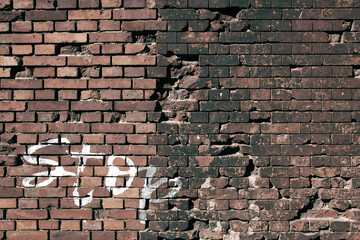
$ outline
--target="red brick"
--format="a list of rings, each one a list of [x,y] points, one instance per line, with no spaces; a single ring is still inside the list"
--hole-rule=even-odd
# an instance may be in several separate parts
[[[23,64],[26,66],[65,66],[66,61],[66,57],[56,56],[27,56],[23,57]]]
[[[64,32],[75,31],[76,29],[76,27],[75,22],[55,22],[55,31]]]
[[[123,74],[122,67],[103,67],[102,70],[102,76],[105,77],[121,77]]]
[[[138,55],[136,56],[113,56],[112,59],[114,65],[155,65],[156,63],[156,57],[154,56],[142,55]]]
[[[133,124],[129,124],[125,123],[126,124],[120,123],[117,124],[113,123],[109,124],[105,123],[97,123],[92,125],[92,132],[96,132],[112,133],[133,133],[134,129],[134,128]]]
[[[7,221],[3,220],[1,221],[0,222],[0,230],[15,230],[15,222],[13,221]]]
[[[111,19],[111,11],[109,10],[70,10],[68,13],[68,19],[71,20],[80,20],[82,19],[89,20],[109,19]]]
[[[133,82],[133,88],[136,89],[156,89],[156,79],[134,79]]]
[[[114,8],[121,7],[122,5],[122,0],[101,0],[102,7],[107,8]]]
[[[0,56],[0,66],[18,66],[19,64],[18,60],[14,57],[12,57]]]
[[[98,8],[99,6],[99,1],[101,0],[79,0],[79,8]]]
[[[44,86],[45,88],[66,89],[82,89],[87,87],[87,80],[83,79],[45,79],[44,82]]]
[[[89,36],[89,42],[131,42],[132,40],[132,35],[131,33],[123,32],[102,32],[100,33],[90,33]]]
[[[122,25],[122,29],[126,31],[144,31],[145,29],[145,21],[123,21],[121,27]]]
[[[59,229],[59,221],[51,220],[40,220],[39,223],[39,229],[48,230],[55,230]]]
[[[138,239],[137,234],[137,232],[126,231],[124,232],[118,231],[117,234],[117,239],[121,239],[136,240]]]
[[[107,230],[124,230],[124,221],[122,220],[104,220],[104,229]]]
[[[104,239],[115,240],[115,231],[93,231],[91,234],[93,240],[100,240]]]
[[[12,240],[20,240],[25,239],[32,240],[47,239],[47,232],[45,231],[8,231],[7,234],[7,239]]]
[[[34,68],[33,72],[33,76],[36,77],[55,77],[55,68],[51,67],[46,67],[48,68]],[[42,81],[36,80],[38,81],[42,83]]]
[[[58,92],[58,96],[59,100],[73,100],[77,99],[77,91],[75,90],[61,90]]]
[[[92,221],[84,220],[82,223],[82,228],[85,230],[101,230],[102,228],[102,221],[96,221],[98,220]]]
[[[11,68],[0,68],[0,76],[1,78],[5,78],[10,77],[10,72]]]
[[[178,42],[181,43],[202,43],[217,42],[218,40],[218,35],[217,33],[205,32],[191,32],[187,33],[178,33]]]
[[[85,33],[50,33],[48,34],[44,34],[45,43],[83,43],[87,42],[87,34]]]
[[[46,219],[48,216],[48,214],[46,210],[21,210],[15,209],[17,210],[11,210],[11,209],[7,211],[7,218],[10,219]]]
[[[61,221],[61,230],[64,231],[79,231],[80,229],[80,221]]]
[[[53,23],[51,22],[33,22],[33,27],[35,32],[49,32],[54,30]]]
[[[86,57],[80,56],[82,57],[74,56],[69,56],[68,59],[68,65],[71,66],[84,66],[103,65],[110,65],[110,56],[84,56]]]
[[[34,92],[31,90],[14,90],[14,100],[30,100],[34,98]]]
[[[147,20],[149,21],[145,21],[145,30],[146,30],[155,31],[153,30],[162,31],[166,31],[167,29],[167,22],[165,21],[151,20]]]
[[[131,79],[90,79],[89,82],[89,88],[96,88],[94,89],[103,88],[108,88],[117,89],[130,88],[131,86]]]
[[[22,197],[23,195],[23,189],[19,188],[7,188],[1,187],[0,190],[1,190],[0,193],[0,197],[4,198],[5,197],[9,197],[7,198],[12,197],[10,198],[18,197]]]
[[[72,210],[58,209],[57,210],[53,209],[55,210],[50,210],[50,217],[56,219],[92,219],[92,210],[76,210],[70,209]]]
[[[104,44],[102,47],[102,53],[105,54],[119,54],[123,53],[123,45],[121,44]]]
[[[17,230],[36,230],[37,228],[37,224],[36,220],[17,220],[16,222],[16,226]]]
[[[23,102],[7,101],[1,101],[0,104],[0,111],[24,111],[25,109],[25,104],[27,103]]]
[[[118,146],[114,146],[114,152],[115,154],[130,155],[155,155],[156,153],[156,146],[146,145],[120,145]]]
[[[146,46],[145,44],[126,44],[125,47],[125,54],[136,54],[141,52],[145,50]]]
[[[13,5],[14,9],[32,9],[34,6],[34,0],[13,0]]]
[[[129,19],[156,19],[156,10],[154,9],[145,9],[131,10],[117,9],[113,11],[113,18],[116,19],[120,19],[124,20]]]
[[[72,102],[71,105],[71,110],[76,111],[105,111],[112,110],[112,103],[110,102],[104,102],[86,101],[82,101],[80,102]]]
[[[37,10],[33,11],[27,11],[25,15],[25,19],[27,20],[38,21],[50,21],[63,20],[67,20],[67,16],[66,11],[60,10],[54,11],[48,10],[50,11],[44,10]]]
[[[57,76],[60,77],[78,77],[78,68],[76,67],[59,67],[61,68],[57,68]]]
[[[15,32],[30,32],[32,29],[32,23],[29,21],[25,21],[23,22],[13,22],[12,25],[12,31]]]
[[[57,6],[58,4],[58,8],[76,8],[77,4],[77,0],[60,0],[62,1],[58,1]]]
[[[55,54],[55,45],[35,45],[35,54],[38,55],[51,55]]]
[[[98,27],[98,25],[96,21],[78,21],[77,24],[77,30],[80,31],[96,31]]]
[[[64,111],[69,110],[69,102],[53,101],[34,101],[28,103],[28,110],[33,111]]]
[[[114,109],[120,111],[126,111],[130,110],[135,111],[151,111],[155,110],[156,106],[156,102],[154,101],[140,102],[142,101],[122,101],[124,102],[116,101],[115,104]]]
[[[49,132],[64,133],[64,132],[75,133],[87,133],[90,131],[90,127],[89,124],[79,123],[50,123],[52,124],[48,124],[49,130]]]
[[[68,231],[51,231],[50,234],[50,239],[67,240],[71,239],[75,239],[90,240],[90,232],[86,232]]]
[[[47,0],[36,0],[36,8],[39,9],[53,9],[55,8],[54,4],[55,3]]]
[[[17,205],[16,200],[15,198],[11,199],[0,199],[0,204],[1,208],[16,208]]]
[[[10,26],[9,23],[3,22],[1,22],[0,25],[0,32],[8,32],[10,30]]]
[[[101,31],[112,30],[120,30],[120,21],[108,20],[101,20],[99,26],[99,27]]]

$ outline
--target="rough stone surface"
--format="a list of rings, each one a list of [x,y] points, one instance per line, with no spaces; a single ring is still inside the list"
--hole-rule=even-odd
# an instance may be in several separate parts
[[[13,239],[221,239],[226,240],[249,239],[360,239],[360,171],[360,31],[360,1],[343,0],[102,0],[0,0],[0,209],[0,239]]]

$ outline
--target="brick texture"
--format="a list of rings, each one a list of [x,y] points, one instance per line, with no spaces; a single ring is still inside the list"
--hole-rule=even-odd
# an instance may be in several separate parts
[[[183,239],[335,239],[360,239],[360,127],[360,1],[354,0],[0,0],[0,239],[104,239],[108,240]]]

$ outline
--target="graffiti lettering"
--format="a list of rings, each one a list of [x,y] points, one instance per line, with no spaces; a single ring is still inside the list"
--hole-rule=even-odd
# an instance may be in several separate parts
[[[144,210],[146,206],[146,199],[153,203],[161,203],[175,196],[180,190],[182,186],[182,181],[177,177],[173,179],[163,178],[153,183],[153,178],[158,168],[151,166],[137,168],[134,163],[129,157],[123,156],[109,156],[107,161],[108,171],[105,180],[105,187],[114,195],[120,195],[127,191],[130,188],[137,173],[141,171],[146,171],[146,179],[141,193],[139,205],[139,220],[144,224],[146,220],[146,211]],[[80,206],[85,206],[93,200],[93,193],[94,189],[87,193],[86,197],[81,198],[79,193],[80,175],[84,170],[88,159],[102,159],[105,154],[99,153],[91,153],[91,147],[88,145],[83,145],[81,152],[66,151],[70,156],[79,159],[76,173],[72,172],[66,171],[63,166],[59,166],[58,162],[47,158],[39,157],[39,160],[34,154],[39,150],[53,144],[59,144],[61,143],[70,144],[70,141],[67,138],[53,139],[46,141],[34,146],[30,147],[23,157],[25,161],[33,165],[48,165],[53,166],[54,170],[35,173],[31,176],[23,179],[23,185],[26,187],[35,187],[35,188],[48,186],[50,184],[55,180],[64,176],[69,176],[77,178],[74,183],[73,197],[75,205]],[[174,183],[169,193],[156,199],[152,198],[154,191],[164,184],[168,183],[168,181]],[[124,159],[129,169],[125,171],[119,169],[119,167],[114,165],[114,161],[118,158]],[[119,176],[129,177],[124,187],[116,187],[116,181]]]

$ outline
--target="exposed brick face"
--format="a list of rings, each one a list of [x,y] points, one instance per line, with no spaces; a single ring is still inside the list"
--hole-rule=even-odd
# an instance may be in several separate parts
[[[0,239],[99,239],[103,240],[188,239],[360,239],[360,171],[360,2],[355,0],[66,0],[0,0],[0,209]]]

